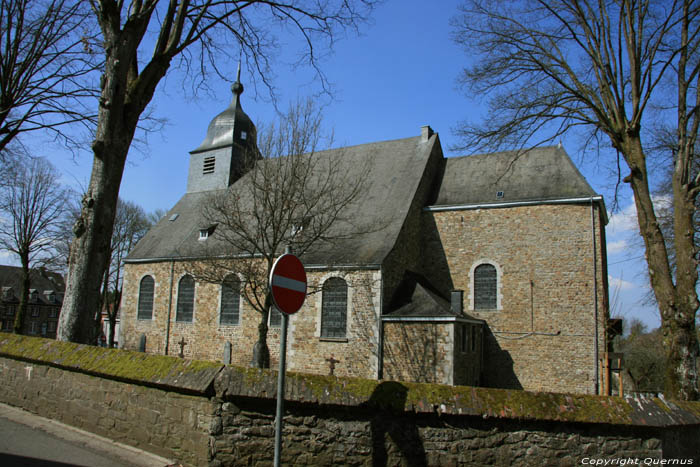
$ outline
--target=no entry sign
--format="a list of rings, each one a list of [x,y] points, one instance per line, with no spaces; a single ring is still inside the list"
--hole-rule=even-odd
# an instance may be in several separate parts
[[[300,309],[305,299],[307,286],[306,277],[303,265],[297,257],[291,254],[284,254],[275,261],[270,274],[270,283],[273,300],[277,308],[282,312],[288,314],[294,314]]]

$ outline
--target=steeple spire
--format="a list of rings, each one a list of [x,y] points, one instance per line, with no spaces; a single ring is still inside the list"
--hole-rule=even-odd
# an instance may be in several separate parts
[[[198,153],[222,147],[229,147],[235,144],[247,147],[255,143],[255,127],[250,118],[246,115],[241,106],[240,97],[243,92],[244,88],[240,81],[241,67],[241,62],[239,62],[237,71],[236,80],[231,87],[233,97],[228,108],[215,117],[209,125],[205,139],[192,153]]]
[[[235,95],[234,99],[238,100],[239,97],[242,93],[244,89],[242,84],[240,81],[241,68],[241,64],[239,60],[237,71],[237,74],[236,81],[232,84],[231,89],[234,95]]]

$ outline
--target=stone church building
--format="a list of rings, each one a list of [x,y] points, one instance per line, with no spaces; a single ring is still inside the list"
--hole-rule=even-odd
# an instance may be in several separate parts
[[[357,377],[577,393],[598,393],[603,381],[599,363],[607,350],[608,294],[605,236],[606,213],[603,198],[595,193],[561,147],[545,147],[524,151],[444,158],[438,134],[425,125],[416,136],[313,153],[357,166],[368,160],[372,163],[365,190],[351,208],[355,218],[380,222],[383,228],[342,239],[331,246],[301,256],[310,286],[319,288],[289,320],[287,367],[289,371]],[[187,191],[172,209],[141,240],[126,260],[121,313],[122,346],[154,353],[223,361],[249,366],[260,317],[241,296],[237,287],[195,280],[189,265],[207,260],[217,235],[202,217],[203,206],[211,192],[240,189],[247,178],[240,165],[241,153],[257,144],[255,127],[240,105],[242,84],[234,83],[232,104],[212,120],[203,143],[191,152]],[[273,368],[277,365],[279,346],[279,315],[271,313],[268,340]]]

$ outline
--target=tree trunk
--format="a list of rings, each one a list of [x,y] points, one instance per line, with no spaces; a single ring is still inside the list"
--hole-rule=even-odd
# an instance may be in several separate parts
[[[23,334],[24,330],[28,307],[30,282],[29,269],[29,258],[28,254],[24,254],[20,254],[21,264],[21,279],[20,277],[19,303],[14,323],[14,332],[17,334]]]
[[[94,314],[99,308],[102,276],[110,259],[110,247],[119,191],[127,155],[137,127],[140,115],[151,100],[157,84],[164,75],[169,66],[169,59],[163,59],[148,66],[146,76],[136,74],[136,49],[143,31],[126,28],[123,32],[113,26],[120,24],[118,16],[102,23],[106,50],[105,69],[101,80],[102,90],[99,105],[97,131],[92,147],[94,156],[91,177],[88,189],[82,200],[81,214],[73,229],[75,236],[71,247],[65,297],[62,308],[57,336],[59,340],[83,343],[94,343]],[[109,16],[115,12],[111,11],[102,11]]]
[[[81,214],[73,229],[75,235],[71,248],[65,298],[61,312],[58,336],[59,340],[89,344],[94,342],[94,314],[100,309],[100,289],[104,272],[108,262],[111,237],[119,190],[128,144],[123,148],[105,145],[96,140],[92,147],[95,155],[89,188],[82,201]]]
[[[698,379],[696,363],[699,354],[697,337],[695,333],[695,319],[698,306],[697,292],[695,288],[697,277],[696,263],[690,260],[694,255],[692,235],[679,231],[679,225],[691,225],[692,215],[684,196],[674,193],[674,213],[676,225],[675,245],[678,259],[675,272],[676,282],[668,258],[667,247],[655,213],[649,189],[644,152],[638,135],[629,135],[624,144],[624,153],[632,174],[624,180],[630,183],[633,190],[641,236],[644,240],[650,281],[660,312],[666,357],[666,375],[664,393],[668,399],[698,400]],[[686,220],[685,224],[678,221],[679,217]],[[674,179],[674,192],[678,189]],[[679,259],[684,255],[688,258]]]
[[[699,351],[694,316],[693,319],[668,319],[662,320],[662,329],[664,345],[667,350],[667,356],[664,389],[664,396],[682,400],[698,400],[697,373],[696,363]],[[687,313],[680,311],[676,314],[680,317]]]
[[[251,366],[257,368],[270,368],[270,356],[269,349],[267,345],[267,338],[268,328],[267,323],[270,310],[270,306],[267,306],[265,312],[261,314],[261,321],[258,327],[258,341],[254,344],[252,361],[251,362]]]

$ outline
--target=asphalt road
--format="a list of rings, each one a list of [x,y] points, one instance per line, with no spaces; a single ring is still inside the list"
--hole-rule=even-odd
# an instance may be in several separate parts
[[[6,405],[0,403],[0,465],[4,467],[26,466],[59,467],[73,466],[86,467],[166,467],[171,461],[141,450],[112,441]]]

